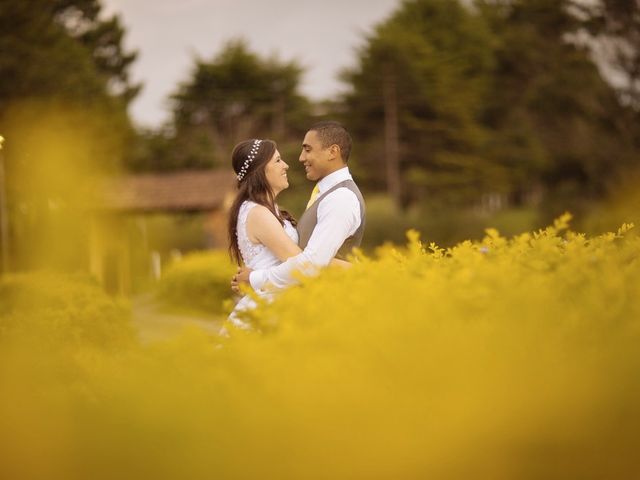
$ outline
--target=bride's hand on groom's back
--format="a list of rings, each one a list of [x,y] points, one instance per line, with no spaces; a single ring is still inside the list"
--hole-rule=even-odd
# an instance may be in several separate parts
[[[232,277],[231,284],[231,288],[234,293],[241,294],[240,285],[243,284],[249,284],[249,277],[252,269],[245,267],[239,267],[237,273]]]

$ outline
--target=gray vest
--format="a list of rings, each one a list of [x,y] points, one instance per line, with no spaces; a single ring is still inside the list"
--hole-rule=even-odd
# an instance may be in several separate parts
[[[343,187],[352,191],[356,196],[359,202],[361,222],[359,227],[353,235],[347,238],[339,249],[336,257],[344,259],[349,254],[354,247],[360,246],[363,237],[365,225],[365,205],[363,197],[360,191],[353,180],[348,179],[339,183],[318,197],[314,203],[305,211],[299,220],[297,225],[297,229],[299,236],[299,245],[303,250],[307,245],[309,240],[317,223],[317,212],[320,202],[330,193],[339,188]]]

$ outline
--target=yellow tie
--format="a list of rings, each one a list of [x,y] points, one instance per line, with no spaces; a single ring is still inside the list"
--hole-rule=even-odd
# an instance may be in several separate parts
[[[317,198],[319,193],[319,189],[317,183],[312,191],[310,198],[307,204],[306,209],[307,209],[314,203]]]

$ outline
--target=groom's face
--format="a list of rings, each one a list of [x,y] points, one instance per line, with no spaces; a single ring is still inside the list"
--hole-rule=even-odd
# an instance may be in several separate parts
[[[330,147],[324,149],[316,131],[313,130],[306,133],[303,142],[302,149],[299,160],[304,166],[307,179],[314,181],[321,179],[329,173],[331,167],[330,160],[332,156]]]

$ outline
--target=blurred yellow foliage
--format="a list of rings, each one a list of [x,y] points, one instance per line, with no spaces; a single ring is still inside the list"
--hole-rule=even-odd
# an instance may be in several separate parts
[[[116,349],[70,340],[76,334],[68,322],[59,324],[70,338],[58,337],[59,351],[31,348],[22,355],[7,355],[4,326],[0,331],[0,477],[51,479],[151,478],[212,479],[502,479],[635,478],[640,424],[640,263],[640,239],[628,233],[630,225],[613,234],[590,238],[568,231],[568,217],[562,217],[550,228],[506,240],[493,229],[479,242],[466,241],[446,250],[423,244],[413,231],[407,248],[381,247],[375,259],[360,256],[351,269],[328,269],[255,312],[256,330],[221,339],[194,329],[171,341],[145,346],[133,343]],[[0,305],[1,326],[7,313]],[[96,329],[105,320],[96,316]]]
[[[230,280],[237,267],[231,262],[227,251],[213,251],[193,252],[179,259],[174,260],[169,266],[158,284],[157,295],[159,300],[169,306],[181,309],[200,311],[219,315],[225,311],[224,305],[230,296]]]
[[[118,171],[126,137],[121,128],[115,128],[107,115],[88,106],[74,107],[55,101],[30,99],[10,104],[2,112],[3,135],[10,140],[2,151],[6,174],[4,189],[7,197],[8,228],[11,232],[10,256],[12,268],[19,270],[49,268],[71,271],[85,268],[89,261],[87,245],[90,219],[101,179]]]

